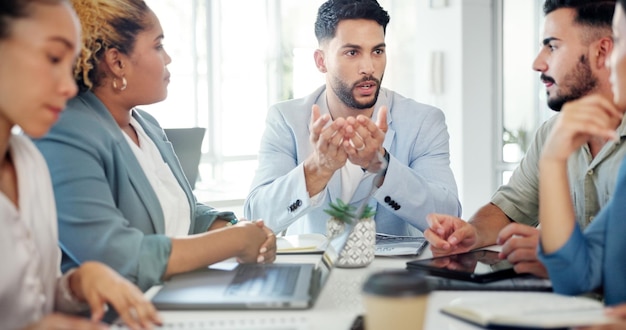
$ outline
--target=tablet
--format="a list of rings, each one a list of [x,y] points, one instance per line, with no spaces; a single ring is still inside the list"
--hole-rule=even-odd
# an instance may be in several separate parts
[[[415,260],[407,262],[407,270],[415,270],[424,271],[428,274],[448,278],[483,283],[490,282],[520,276],[514,270],[513,265],[506,260],[500,259],[497,252],[486,250],[476,250],[465,253],[420,260]]]

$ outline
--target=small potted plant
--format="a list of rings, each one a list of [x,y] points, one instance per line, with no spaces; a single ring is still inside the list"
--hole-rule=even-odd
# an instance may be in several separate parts
[[[330,217],[327,222],[327,236],[329,240],[342,233],[345,229],[346,224],[354,225],[343,248],[339,253],[339,257],[336,263],[338,267],[354,268],[367,266],[373,261],[375,254],[375,241],[376,227],[373,218],[375,213],[371,206],[365,205],[360,215],[356,215],[357,210],[354,206],[347,204],[340,199],[336,199],[336,201],[329,204],[329,208],[324,210]]]

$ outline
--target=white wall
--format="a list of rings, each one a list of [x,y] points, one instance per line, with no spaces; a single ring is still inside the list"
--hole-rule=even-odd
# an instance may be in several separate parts
[[[413,7],[406,8],[406,0],[394,0],[387,7],[391,17],[387,43],[404,43],[408,51],[398,54],[389,54],[387,74],[403,84],[388,87],[418,101],[435,105],[444,111],[450,135],[451,166],[457,182],[464,215],[467,219],[481,206],[488,202],[494,189],[495,171],[493,166],[495,157],[494,110],[493,75],[494,57],[491,0],[449,0],[448,5],[442,8],[430,8],[430,0],[413,1]],[[434,94],[431,87],[431,59],[433,52],[441,52],[443,56],[443,92]],[[412,9],[416,15],[398,15],[395,9],[402,2],[403,10]]]

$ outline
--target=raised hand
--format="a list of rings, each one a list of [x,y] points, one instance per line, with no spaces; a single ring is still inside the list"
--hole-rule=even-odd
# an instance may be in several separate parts
[[[355,118],[352,117],[346,118],[348,127],[354,127],[354,132],[351,139],[343,141],[343,146],[348,155],[350,162],[363,168],[369,168],[369,165],[378,160],[378,153],[383,154],[384,152],[382,145],[388,128],[387,121],[387,107],[384,106],[380,108],[376,122],[361,114]]]
[[[623,115],[611,101],[599,95],[591,95],[575,101],[569,102],[564,105],[560,114],[546,141],[542,150],[542,159],[547,159],[565,162],[572,153],[577,150],[584,144],[595,138],[605,140],[614,140],[618,138],[616,130],[622,119]]]
[[[328,125],[331,118],[329,114],[321,116],[318,105],[313,105],[312,108],[310,141],[314,147],[313,161],[319,169],[330,173],[334,173],[338,169],[344,166],[348,156],[342,145],[344,141],[348,141],[353,134],[353,127],[349,126],[344,118],[338,118]]]

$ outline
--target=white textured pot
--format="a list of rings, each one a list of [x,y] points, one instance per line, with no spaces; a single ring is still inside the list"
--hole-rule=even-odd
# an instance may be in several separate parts
[[[365,218],[357,221],[348,237],[345,245],[339,253],[339,257],[336,263],[336,267],[347,268],[353,268],[366,267],[374,260],[375,254],[375,239],[376,229],[374,220],[371,218]],[[345,227],[344,223],[331,217],[327,223],[327,235],[330,239],[343,231]]]

